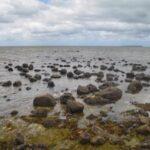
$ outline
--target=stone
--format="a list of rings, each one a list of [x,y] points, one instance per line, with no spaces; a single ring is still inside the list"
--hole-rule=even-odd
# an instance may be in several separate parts
[[[139,93],[142,89],[143,87],[142,88],[142,83],[139,81],[135,80],[133,81],[128,85],[127,92],[133,94]]]
[[[67,75],[68,78],[73,78],[74,76],[75,75],[71,72],[68,72]]]
[[[22,84],[22,82],[20,81],[15,81],[13,84],[14,87],[20,87]]]
[[[10,114],[12,115],[10,116],[15,116],[19,113],[18,112],[17,110],[13,110]]]
[[[5,81],[7,82],[3,82],[2,85],[4,87],[9,87],[13,84],[12,83],[11,81]]]
[[[110,100],[111,102],[116,101],[120,99],[121,99],[122,95],[122,91],[118,88],[116,87],[109,87],[105,89],[101,91],[100,90],[100,94],[102,98]]]
[[[16,138],[15,136],[14,144],[16,145],[20,145],[24,144],[24,138],[22,134],[21,133],[17,133]]]
[[[101,145],[105,143],[105,138],[101,136],[95,136],[91,138],[90,143],[93,145]]]
[[[67,111],[70,113],[82,113],[84,108],[84,105],[82,103],[74,101],[68,101],[67,104]]]
[[[63,104],[67,104],[68,101],[74,101],[75,99],[71,93],[64,93],[64,94],[60,96],[60,103]]]
[[[34,78],[37,80],[41,80],[42,77],[40,76],[42,75],[36,74],[35,73]]]
[[[35,106],[46,107],[52,107],[56,105],[56,100],[52,95],[48,94],[46,94],[39,96],[35,97],[34,101],[33,102],[34,107]]]
[[[47,117],[48,112],[47,109],[39,108],[37,109],[36,109],[32,111],[31,112],[31,116],[34,117]]]
[[[90,92],[88,87],[87,86],[83,86],[79,85],[77,89],[77,94],[80,95],[89,94]]]
[[[147,125],[143,125],[138,128],[137,128],[136,132],[137,130],[137,133],[144,135],[150,135],[150,125],[145,124]]]
[[[90,138],[91,138],[89,133],[85,132],[81,134],[80,137],[80,143],[82,144],[86,144],[90,143]]]
[[[66,75],[67,74],[67,70],[66,69],[62,69],[59,71],[61,75]]]
[[[49,82],[48,80],[48,86],[49,88],[53,88],[55,86],[54,82],[50,80]]]

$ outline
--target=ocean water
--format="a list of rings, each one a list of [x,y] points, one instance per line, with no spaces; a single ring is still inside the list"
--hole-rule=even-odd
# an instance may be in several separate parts
[[[18,110],[20,115],[29,114],[32,109],[33,100],[35,96],[44,93],[50,93],[57,97],[61,95],[66,88],[76,97],[77,101],[84,103],[82,99],[78,98],[76,95],[76,90],[79,85],[86,85],[90,83],[96,85],[97,87],[103,83],[95,82],[96,77],[93,76],[89,79],[79,79],[77,80],[73,79],[69,79],[65,76],[63,76],[59,79],[53,79],[55,87],[51,89],[47,87],[47,84],[42,81],[43,80],[34,83],[30,83],[26,78],[20,76],[18,71],[14,69],[14,72],[9,72],[4,68],[8,63],[12,63],[14,67],[23,63],[27,63],[29,64],[32,62],[34,65],[34,69],[41,69],[41,72],[37,73],[42,75],[42,78],[49,77],[51,76],[46,76],[47,72],[51,75],[53,74],[50,68],[47,68],[48,65],[56,64],[63,65],[69,64],[72,67],[66,68],[69,71],[73,71],[72,66],[81,64],[83,67],[78,69],[89,72],[96,72],[100,71],[100,65],[105,65],[109,66],[113,63],[116,63],[115,67],[125,72],[131,71],[131,66],[124,66],[125,63],[123,59],[130,63],[139,63],[143,65],[147,65],[149,67],[146,71],[147,74],[150,74],[150,65],[147,63],[150,62],[150,48],[138,47],[0,47],[0,82],[9,80],[13,81],[20,80],[22,81],[22,90],[20,91],[16,88],[12,87],[8,87],[8,88],[0,86],[0,116],[4,115],[9,117],[11,110]],[[150,88],[144,88],[139,94],[133,95],[125,93],[128,83],[120,81],[125,79],[125,74],[111,72],[110,73],[118,74],[120,79],[116,82],[119,83],[119,88],[121,88],[123,92],[123,96],[121,100],[117,101],[115,104],[111,104],[106,106],[89,106],[85,104],[84,114],[97,113],[105,107],[109,106],[113,106],[113,111],[116,114],[122,111],[134,108],[134,106],[129,102],[134,101],[143,103],[146,102],[150,102]],[[52,113],[61,112],[62,110],[59,102],[54,109]],[[33,88],[29,91],[25,90],[27,86]],[[89,68],[86,64],[90,62],[91,66]],[[95,68],[92,66],[97,64],[98,68]],[[97,59],[104,58],[104,60],[100,61]],[[33,70],[30,74],[36,74]],[[104,71],[105,74],[110,71]],[[6,100],[9,99],[9,101]]]

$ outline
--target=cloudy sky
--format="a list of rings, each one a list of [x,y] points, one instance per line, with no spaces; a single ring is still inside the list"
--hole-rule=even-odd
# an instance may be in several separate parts
[[[150,0],[0,0],[0,45],[139,45],[150,46]]]

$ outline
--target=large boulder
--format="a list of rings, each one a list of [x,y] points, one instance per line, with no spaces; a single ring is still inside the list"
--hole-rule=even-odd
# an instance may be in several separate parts
[[[67,111],[70,113],[79,113],[83,112],[84,106],[82,103],[74,101],[68,101],[67,104]]]
[[[105,89],[101,91],[100,90],[100,94],[102,98],[110,100],[112,102],[116,101],[120,99],[121,99],[122,95],[122,92],[119,88],[115,87],[109,87]]]
[[[79,85],[77,89],[77,94],[80,95],[89,94],[90,92],[88,87],[87,86],[83,86]]]
[[[35,106],[46,107],[55,106],[56,104],[56,100],[52,95],[48,94],[46,94],[39,96],[35,97],[34,101],[33,102],[34,107]]]
[[[60,103],[63,104],[67,104],[68,101],[72,101],[75,100],[75,99],[71,93],[64,93],[64,94],[60,96]]]
[[[83,95],[95,92],[98,90],[97,87],[91,84],[90,84],[86,86],[83,86],[79,85],[77,89],[77,94],[79,95]]]
[[[97,94],[91,96],[89,96],[84,99],[84,102],[89,105],[101,105],[110,103],[111,102],[107,99],[102,98],[101,95]]]
[[[139,93],[142,89],[142,83],[139,81],[135,80],[133,81],[129,84],[127,89],[128,93],[134,94]]]

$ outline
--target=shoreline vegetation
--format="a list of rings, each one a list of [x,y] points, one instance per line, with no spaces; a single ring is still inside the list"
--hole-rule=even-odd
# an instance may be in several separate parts
[[[103,65],[100,66],[100,71],[92,73],[81,70],[82,64],[76,66],[72,66],[73,71],[67,69],[71,67],[69,63],[65,65],[59,64],[55,64],[47,65],[47,68],[50,68],[53,74],[50,77],[42,78],[41,69],[37,69],[34,62],[15,65],[12,63],[5,63],[5,69],[10,73],[14,71],[17,71],[19,75],[27,80],[32,84],[42,80],[47,86],[47,87],[51,89],[55,87],[55,83],[53,79],[57,80],[64,76],[66,76],[68,80],[89,79],[94,76],[97,82],[102,84],[98,87],[93,84],[79,85],[76,90],[76,96],[66,88],[61,95],[57,96],[49,93],[45,93],[38,95],[32,100],[33,104],[33,110],[27,115],[19,115],[18,110],[13,110],[9,116],[0,116],[0,149],[4,150],[6,149],[10,150],[14,149],[19,150],[29,149],[36,150],[93,150],[146,150],[150,149],[150,119],[149,115],[150,107],[150,103],[145,103],[131,102],[131,105],[134,105],[135,109],[128,110],[117,114],[115,119],[108,116],[113,112],[113,106],[109,105],[117,102],[126,94],[136,95],[142,91],[144,87],[149,87],[150,75],[145,73],[148,67],[141,64],[128,64],[127,60],[122,60],[126,66],[129,65],[132,67],[132,71],[127,72],[117,69],[114,62],[112,62],[110,67]],[[0,83],[1,88],[8,88],[13,87],[21,91],[23,84],[21,80],[12,81],[8,80]],[[85,117],[85,108],[86,104],[90,108],[95,106],[99,107],[108,105],[107,109],[102,110],[95,114],[91,113]],[[125,81],[120,81],[120,83],[125,82],[128,84],[127,89],[123,91],[116,82],[119,80],[119,73],[125,76]],[[58,103],[62,112],[53,113],[53,109]],[[81,118],[85,120],[86,124],[82,127],[80,125]],[[29,86],[24,90],[29,91],[33,89]],[[95,64],[92,68],[99,68],[99,65]],[[115,73],[103,73],[106,71],[112,71]],[[98,58],[99,63],[105,58]],[[86,64],[90,67],[90,59]],[[61,62],[67,62],[63,58]],[[34,75],[30,73],[34,71]]]

